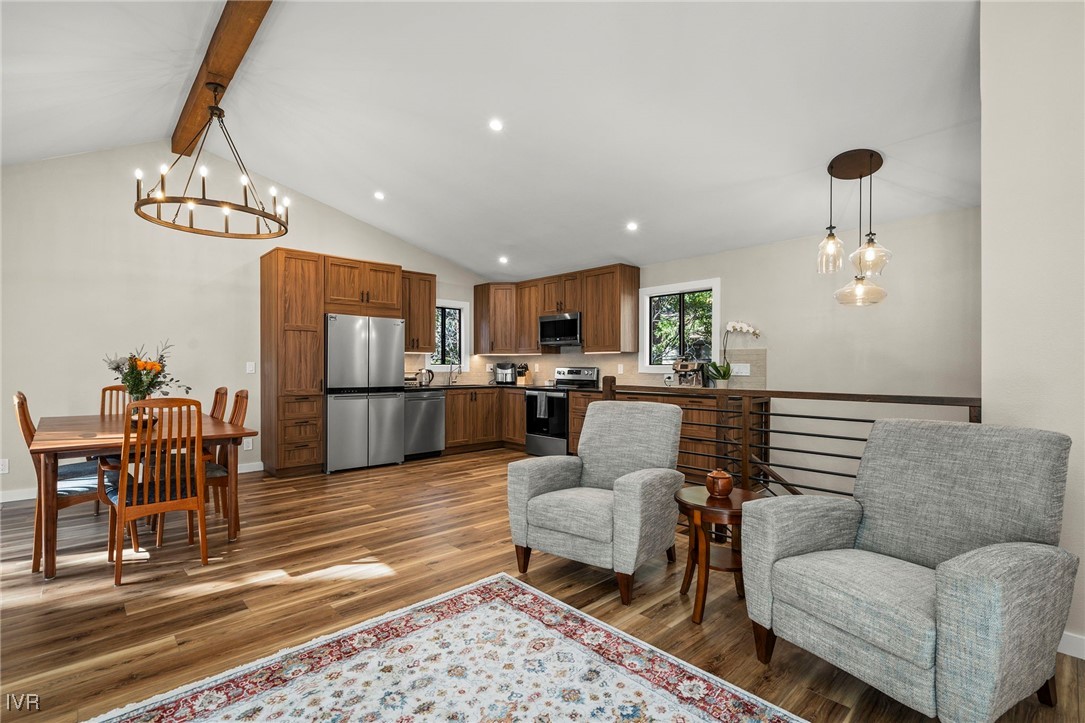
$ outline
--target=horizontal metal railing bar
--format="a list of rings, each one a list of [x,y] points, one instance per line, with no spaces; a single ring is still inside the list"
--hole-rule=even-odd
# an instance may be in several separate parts
[[[756,444],[749,445],[754,448],[776,451],[789,452],[839,458],[843,459],[860,460],[861,455],[851,455],[838,453],[815,451],[815,450],[784,447]]]
[[[855,479],[856,475],[851,473],[846,473],[807,467],[803,466],[791,465],[780,463],[774,461],[766,465],[772,467],[779,467],[796,470],[849,478]],[[787,484],[793,484],[789,480]]]
[[[788,430],[753,427],[750,430],[758,432],[767,432],[775,434],[786,434],[796,436],[833,439],[848,441],[866,442],[868,438],[862,437],[855,437],[849,436]]]
[[[786,485],[802,489],[818,491],[848,496],[853,496],[853,493],[844,491],[810,485],[805,485],[800,483],[788,482]],[[753,480],[763,484],[770,484],[783,485],[769,478],[757,476],[752,476]]]
[[[873,424],[876,420],[870,419],[843,417],[834,416],[814,415],[790,413],[752,411],[752,414],[761,416],[780,417],[808,419],[827,421],[835,421]]]

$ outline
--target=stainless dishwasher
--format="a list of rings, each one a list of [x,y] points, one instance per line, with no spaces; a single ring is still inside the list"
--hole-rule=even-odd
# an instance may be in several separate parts
[[[409,456],[440,452],[445,448],[445,390],[440,390],[406,391],[404,420],[405,424],[404,437],[405,455]]]

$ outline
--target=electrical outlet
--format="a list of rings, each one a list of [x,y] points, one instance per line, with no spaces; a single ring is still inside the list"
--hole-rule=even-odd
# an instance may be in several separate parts
[[[537,373],[539,372],[539,368],[540,368],[538,363],[534,364],[534,372]]]
[[[242,449],[248,451],[253,449],[253,440],[250,438],[244,438],[242,444]]]
[[[486,371],[489,372],[493,372],[495,366],[491,363],[487,363],[486,366]]]
[[[624,364],[620,363],[617,366],[617,373],[620,374],[624,374]]]
[[[676,384],[676,379],[675,374],[671,373],[663,375],[663,380],[665,385],[670,386]]]
[[[246,362],[245,367],[245,372],[248,374],[254,374],[256,371],[256,367],[255,362]]]
[[[0,460],[0,474],[7,474],[9,471],[9,463],[8,459],[4,458]]]
[[[737,364],[732,364],[732,376],[750,376],[751,372],[751,365],[747,363],[741,363]]]

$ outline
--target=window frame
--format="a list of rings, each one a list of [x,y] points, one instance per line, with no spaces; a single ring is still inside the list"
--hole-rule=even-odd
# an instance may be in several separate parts
[[[460,371],[465,372],[469,371],[470,361],[473,351],[471,303],[466,301],[447,299],[437,299],[435,308],[454,308],[460,310],[460,333],[461,363],[458,367]],[[441,364],[432,363],[431,353],[425,352],[425,368],[438,372],[448,372],[457,367],[457,365]]]
[[[672,372],[672,366],[668,364],[659,365],[650,363],[650,298],[658,296],[680,294],[689,292],[709,290],[712,295],[711,341],[714,350],[719,349],[720,331],[720,278],[712,278],[658,286],[641,288],[639,292],[639,337],[638,372],[643,373],[652,373],[667,374]]]

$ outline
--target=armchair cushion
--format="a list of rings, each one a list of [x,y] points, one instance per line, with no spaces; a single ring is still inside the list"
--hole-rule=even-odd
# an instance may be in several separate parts
[[[651,468],[676,468],[682,413],[680,408],[674,405],[645,402],[632,402],[598,401],[588,406],[582,433],[578,445],[578,453],[583,461],[582,486],[612,489],[616,479],[631,472]]]
[[[1070,439],[1064,434],[1034,429],[923,420],[890,419],[877,421],[871,430],[856,478],[855,498],[865,510],[854,547],[900,558],[932,568],[969,550],[1000,542],[1035,542],[1058,545],[1065,485],[1052,482],[1065,479]]]
[[[582,468],[581,458],[568,456],[548,456],[512,462],[508,467],[507,500],[513,544],[524,546],[528,545],[528,504],[531,499],[541,494],[579,486]]]
[[[602,542],[611,542],[614,528],[614,493],[603,489],[579,487],[550,492],[536,496],[529,501],[527,506],[530,525]]]
[[[935,613],[935,571],[912,563],[860,550],[847,549],[811,553],[779,560],[772,570],[772,591],[775,601],[784,603],[924,669],[930,669],[935,665],[936,636]]]

